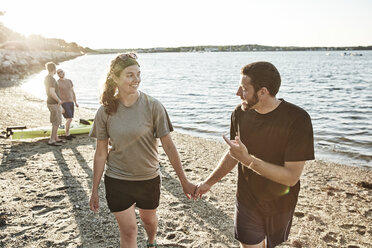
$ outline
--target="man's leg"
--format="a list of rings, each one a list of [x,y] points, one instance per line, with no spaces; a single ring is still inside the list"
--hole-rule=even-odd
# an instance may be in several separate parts
[[[240,243],[240,247],[245,248],[260,248],[265,247],[265,240],[266,236],[265,225],[264,217],[256,210],[248,209],[236,200],[235,213],[234,223],[235,233],[235,237]]]
[[[70,135],[70,127],[72,120],[72,118],[68,118],[66,119],[65,128],[65,135],[68,136]]]
[[[261,243],[255,245],[251,245],[243,244],[241,241],[240,243],[240,247],[243,248],[265,248],[265,241],[264,239]]]
[[[58,140],[58,136],[57,133],[59,125],[55,126],[57,125],[53,125],[52,127],[51,134],[50,143],[55,142]]]
[[[50,137],[49,144],[56,143],[54,142],[58,141],[58,128],[61,123],[61,109],[59,105],[55,104],[49,104],[47,105],[50,112],[50,121],[52,125],[52,127]]]

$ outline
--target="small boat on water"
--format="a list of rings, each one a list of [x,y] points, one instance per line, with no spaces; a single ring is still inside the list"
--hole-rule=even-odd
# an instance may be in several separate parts
[[[50,136],[51,130],[51,126],[47,127],[31,128],[26,128],[26,126],[16,126],[14,127],[7,127],[6,130],[6,136],[9,137],[11,136],[11,139],[22,139],[42,137],[46,137]],[[80,134],[89,133],[90,130],[93,124],[93,119],[86,120],[84,119],[80,119],[79,122],[72,122],[71,125],[70,130],[70,134]],[[57,134],[60,135],[65,135],[65,129],[63,128],[59,128]]]
[[[345,52],[340,55],[345,56],[361,56],[364,54],[358,53],[349,53]]]

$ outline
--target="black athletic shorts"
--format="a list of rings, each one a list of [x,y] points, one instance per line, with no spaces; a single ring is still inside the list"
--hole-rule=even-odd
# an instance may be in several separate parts
[[[108,206],[111,212],[118,212],[126,210],[134,204],[139,208],[144,209],[156,209],[159,205],[161,180],[159,175],[153,179],[142,181],[134,181],[122,180],[109,177],[105,175],[104,180],[105,187],[106,191],[106,198]]]
[[[281,213],[277,215],[271,216],[264,216],[256,210],[252,210],[248,209],[236,200],[235,213],[234,225],[235,229],[235,238],[242,243],[249,245],[259,244],[261,242],[266,238],[266,248],[274,247],[287,240],[289,235],[290,230],[292,223],[292,219],[294,210],[287,212]]]
[[[64,118],[73,118],[74,116],[74,103],[72,102],[64,102],[66,103],[62,103],[62,107],[64,108],[65,112],[63,114]]]

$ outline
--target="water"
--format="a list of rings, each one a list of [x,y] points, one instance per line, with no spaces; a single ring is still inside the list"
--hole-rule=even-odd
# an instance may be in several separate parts
[[[331,52],[328,56],[322,51],[310,52],[248,52],[226,53],[173,53],[139,54],[139,61],[141,65],[142,79],[140,90],[160,100],[167,109],[176,131],[222,141],[221,135],[228,132],[231,112],[240,100],[235,94],[239,83],[240,69],[243,65],[256,61],[268,61],[276,65],[282,77],[282,84],[278,96],[304,108],[312,118],[315,139],[316,159],[360,166],[372,166],[372,51],[363,51],[363,56],[342,56],[340,51]],[[115,54],[87,55],[63,63],[59,66],[65,70],[66,76],[73,81],[79,105],[95,110],[99,105],[99,96],[108,68],[108,64]],[[45,100],[43,81],[46,72],[44,71],[25,80],[23,84],[24,89]]]

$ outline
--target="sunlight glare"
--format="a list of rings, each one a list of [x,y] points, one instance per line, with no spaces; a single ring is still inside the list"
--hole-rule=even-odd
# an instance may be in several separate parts
[[[35,74],[24,80],[24,82],[21,82],[21,88],[25,91],[30,93],[34,96],[40,99],[45,100],[47,99],[46,92],[45,93],[44,79],[47,73],[44,69],[45,73],[39,73]]]

